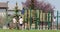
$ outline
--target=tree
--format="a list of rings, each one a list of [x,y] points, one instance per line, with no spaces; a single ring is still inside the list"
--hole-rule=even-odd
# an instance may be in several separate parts
[[[18,3],[16,1],[15,13],[17,14],[15,14],[17,22],[17,29],[19,29],[18,24],[19,15],[18,14],[19,10],[18,12]]]
[[[54,11],[54,7],[49,3],[47,3],[43,1],[38,2],[38,0],[26,0],[26,2],[21,4],[25,5],[23,7],[27,9],[31,9],[29,8],[34,9],[41,9],[41,10],[46,12],[50,11]]]

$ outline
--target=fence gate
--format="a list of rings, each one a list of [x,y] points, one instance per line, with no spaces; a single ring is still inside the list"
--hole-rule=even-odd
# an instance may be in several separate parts
[[[25,10],[25,12],[23,16],[24,20],[24,28],[27,29],[44,29],[42,30],[47,29],[52,29],[52,23],[53,19],[52,21],[53,16],[52,18],[52,14],[53,13],[49,12],[46,13],[41,10]]]

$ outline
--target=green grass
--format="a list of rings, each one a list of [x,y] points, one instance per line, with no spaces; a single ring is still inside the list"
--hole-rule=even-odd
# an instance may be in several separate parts
[[[0,29],[0,32],[60,32],[60,30],[10,30],[4,29],[6,30]]]

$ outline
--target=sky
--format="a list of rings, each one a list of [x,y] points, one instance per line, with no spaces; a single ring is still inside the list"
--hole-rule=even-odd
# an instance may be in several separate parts
[[[9,9],[13,9],[15,5],[16,1],[18,3],[19,9],[22,9],[22,4],[20,3],[27,1],[25,0],[0,0],[0,2],[5,2],[9,1],[8,5],[9,7]],[[57,10],[60,11],[59,7],[60,9],[60,0],[43,0],[47,2],[49,2],[53,7],[54,5],[56,12]],[[41,0],[39,0],[39,1],[40,1]]]

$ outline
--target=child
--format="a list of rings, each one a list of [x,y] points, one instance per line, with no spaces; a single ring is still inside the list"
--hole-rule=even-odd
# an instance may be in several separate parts
[[[22,29],[23,23],[23,18],[21,17],[19,17],[19,24],[21,29]]]
[[[16,19],[17,18],[13,17],[13,23],[16,23]]]
[[[16,23],[17,21],[15,17],[13,17],[13,25],[12,23],[14,30],[16,27]]]

